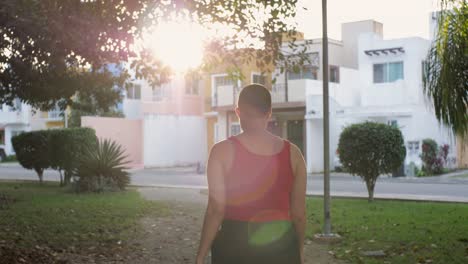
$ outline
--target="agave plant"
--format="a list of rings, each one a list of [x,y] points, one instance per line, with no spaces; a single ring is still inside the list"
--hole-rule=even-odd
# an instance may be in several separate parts
[[[121,146],[114,141],[107,139],[102,140],[98,140],[97,143],[87,148],[80,159],[79,164],[74,173],[78,179],[77,186],[79,191],[100,191],[117,189],[122,190],[129,184],[130,180],[126,165],[128,163],[127,158]]]

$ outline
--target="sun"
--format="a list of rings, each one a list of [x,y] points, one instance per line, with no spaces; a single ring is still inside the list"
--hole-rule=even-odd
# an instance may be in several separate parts
[[[143,45],[150,50],[151,50],[154,56],[159,59],[165,64],[171,67],[171,69],[177,72],[185,72],[190,69],[198,67],[201,63],[203,58],[203,52],[204,42],[207,38],[207,32],[198,24],[186,21],[177,20],[177,21],[160,22],[157,27],[156,27],[146,33],[143,40]]]

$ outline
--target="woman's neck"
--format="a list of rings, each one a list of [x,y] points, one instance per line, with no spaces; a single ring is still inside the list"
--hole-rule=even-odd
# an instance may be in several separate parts
[[[263,129],[253,130],[253,129],[251,130],[243,131],[242,135],[243,134],[246,137],[251,138],[255,138],[264,137],[270,134],[269,133],[267,130]]]

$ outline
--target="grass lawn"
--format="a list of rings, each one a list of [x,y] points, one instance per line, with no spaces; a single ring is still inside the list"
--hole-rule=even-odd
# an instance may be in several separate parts
[[[468,174],[461,174],[463,175],[459,175],[453,176],[453,178],[468,179]]]
[[[364,199],[337,199],[332,199],[332,232],[340,234],[343,238],[341,242],[331,247],[337,257],[352,263],[468,263],[468,204],[419,202],[397,201],[387,201],[377,200],[370,204]],[[308,237],[321,232],[323,219],[323,199],[312,197],[307,200],[308,214]],[[379,258],[362,256],[362,251],[372,251],[375,250],[383,250],[387,256]]]
[[[109,243],[116,244],[124,243],[125,239],[129,239],[140,231],[136,222],[141,216],[151,214],[164,214],[167,208],[154,202],[144,200],[135,189],[121,192],[94,194],[77,194],[67,191],[63,188],[58,187],[58,183],[46,183],[42,186],[34,182],[0,182],[0,193],[16,199],[7,209],[0,209],[0,240],[17,243],[22,246],[45,245],[56,248],[64,248],[72,246],[78,248],[97,246]]]

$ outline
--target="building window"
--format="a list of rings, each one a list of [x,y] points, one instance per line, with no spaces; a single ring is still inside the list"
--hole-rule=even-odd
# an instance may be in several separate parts
[[[5,145],[5,132],[6,131],[2,130],[0,132],[0,145]]]
[[[186,76],[185,81],[185,93],[187,94],[194,95],[198,95],[199,93],[200,87],[200,80],[197,78],[193,76]]]
[[[252,77],[252,83],[263,84],[261,85],[266,85],[266,80],[265,76],[258,74],[253,74]]]
[[[419,154],[419,141],[409,141],[407,142],[408,154],[413,155]]]
[[[135,84],[130,87],[127,88],[127,99],[137,99],[137,100],[141,99],[141,85],[137,84]]]
[[[403,62],[391,62],[393,63],[389,63],[375,64],[373,66],[373,77],[374,83],[387,83],[394,82],[398,80],[403,80],[404,78],[404,66]]]
[[[398,123],[397,120],[388,120],[387,123],[388,125],[394,127],[398,127]]]
[[[289,70],[288,73],[288,80],[292,80],[305,79],[317,80],[318,78],[318,68],[314,66],[310,65],[305,65],[300,71],[296,72],[292,70]]]
[[[307,79],[316,80],[318,79],[318,68],[314,66],[308,65],[304,66],[304,67],[302,71],[302,75],[303,79]]]
[[[48,112],[48,118],[53,119],[60,119],[64,113],[64,111],[62,111],[60,107],[56,104],[54,108],[49,111]]]
[[[234,81],[226,75],[227,76],[216,76],[215,79],[215,86],[217,87],[221,86],[225,86],[234,85]]]
[[[341,82],[340,81],[340,71],[338,66],[330,66],[330,72],[329,70],[330,76],[330,82],[337,83]]]
[[[232,123],[230,127],[230,136],[233,136],[237,135],[241,133],[241,128],[239,123]]]
[[[220,141],[219,130],[219,125],[220,124],[216,123],[214,125],[214,143],[216,143]]]

